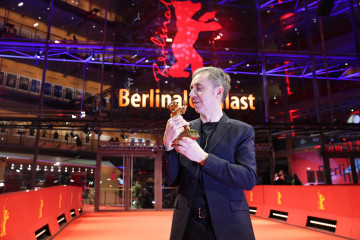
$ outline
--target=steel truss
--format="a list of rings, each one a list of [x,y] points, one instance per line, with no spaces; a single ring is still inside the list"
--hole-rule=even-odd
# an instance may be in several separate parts
[[[216,49],[215,54],[219,65],[229,73],[248,75],[261,75],[266,74],[266,76],[297,78],[313,78],[311,59],[313,56],[315,60],[315,70],[316,78],[321,79],[326,79],[326,71],[328,72],[330,80],[347,80],[358,81],[360,78],[359,57],[354,54],[342,55],[329,54],[326,56],[327,68],[325,68],[324,57],[321,53],[316,53],[300,51],[277,51],[259,50],[258,55],[253,51],[242,49],[225,49]],[[61,62],[67,62],[98,65],[103,64],[103,55],[105,65],[125,66],[133,66],[141,68],[153,68],[153,64],[158,64],[157,57],[159,57],[159,48],[150,45],[138,44],[125,44],[99,43],[64,43],[52,41],[49,45],[48,57],[48,61]],[[10,40],[3,39],[0,43],[0,57],[12,59],[20,59],[33,60],[35,65],[38,61],[43,61],[45,56],[43,54],[46,42],[42,41]],[[214,50],[210,48],[202,48],[198,50],[204,59],[204,63],[210,62],[214,55]],[[260,71],[265,63],[265,72]],[[263,54],[265,57],[265,62],[261,62]],[[164,49],[170,53],[172,49]],[[169,67],[169,65],[159,67]],[[172,63],[169,57],[169,63]]]
[[[274,0],[259,0],[259,4],[260,10],[267,11],[267,10],[274,11],[288,12],[292,12],[296,13],[305,11],[305,7],[306,5],[309,11],[316,11],[318,7],[318,0],[286,0],[282,1]],[[334,0],[334,4],[330,16],[332,16],[347,13],[351,10],[351,2],[353,8],[357,8],[360,3],[356,0],[355,1],[349,0]],[[238,0],[216,0],[217,4],[226,6],[235,7],[249,7],[249,5],[244,4],[244,1]]]

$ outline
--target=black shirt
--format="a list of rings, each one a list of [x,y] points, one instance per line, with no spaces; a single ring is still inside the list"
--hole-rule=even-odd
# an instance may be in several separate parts
[[[207,202],[205,188],[204,189],[203,172],[201,168],[199,170],[198,182],[197,183],[196,190],[192,206],[194,208],[207,208]],[[205,150],[203,151],[207,152],[211,138],[216,127],[218,122],[211,122],[207,123],[201,123],[200,146]]]

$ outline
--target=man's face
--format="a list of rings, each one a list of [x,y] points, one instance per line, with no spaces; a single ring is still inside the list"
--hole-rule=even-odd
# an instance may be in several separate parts
[[[217,88],[219,87],[214,87],[213,83],[208,78],[207,73],[203,72],[195,76],[192,81],[190,87],[191,92],[190,93],[190,99],[195,107],[195,111],[200,114],[205,114],[206,115],[211,113],[215,110],[216,102],[219,97],[217,93]]]

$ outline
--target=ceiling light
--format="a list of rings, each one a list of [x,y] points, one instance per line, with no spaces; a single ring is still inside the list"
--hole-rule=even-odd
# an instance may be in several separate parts
[[[34,23],[34,25],[32,26],[36,27],[40,24],[38,23]]]
[[[20,7],[24,5],[23,4],[25,3],[22,2],[18,3],[19,8]]]

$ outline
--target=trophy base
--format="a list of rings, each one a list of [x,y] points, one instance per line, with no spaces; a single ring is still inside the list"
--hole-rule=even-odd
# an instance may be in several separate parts
[[[177,139],[181,139],[183,137],[188,137],[194,140],[195,140],[200,137],[197,131],[192,129],[188,130],[186,130],[181,133],[180,134],[177,138]]]

